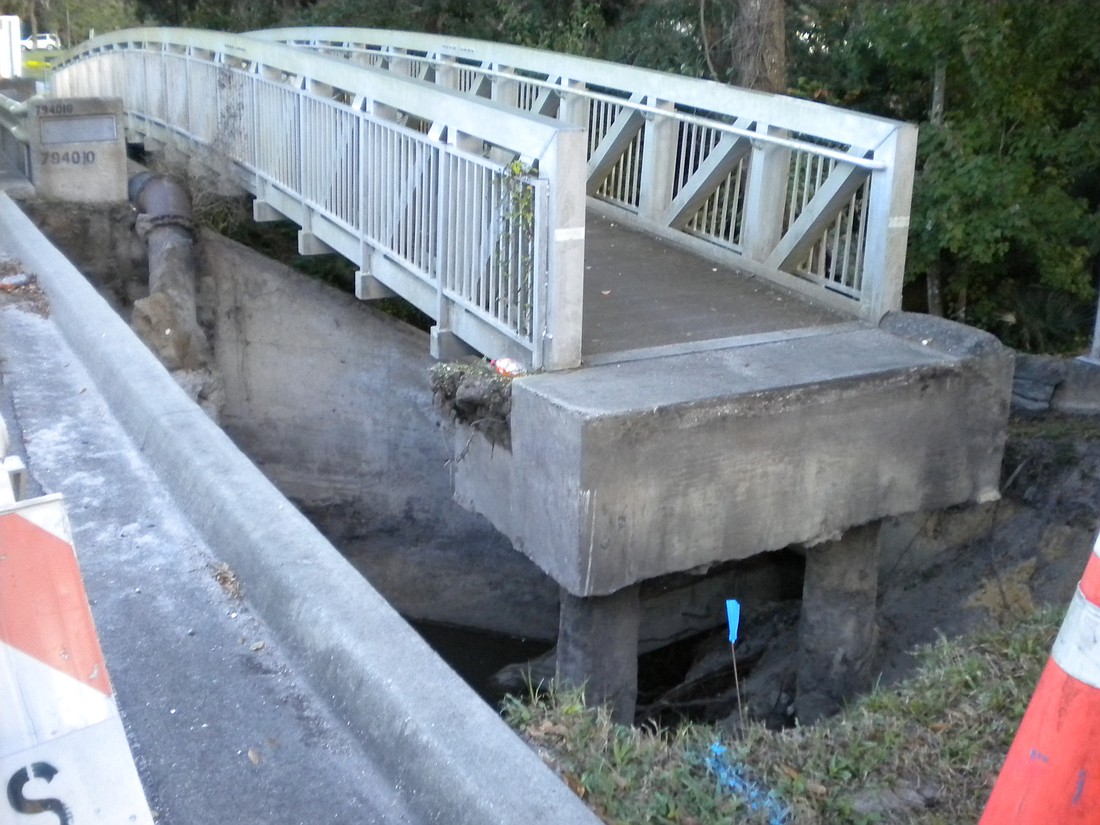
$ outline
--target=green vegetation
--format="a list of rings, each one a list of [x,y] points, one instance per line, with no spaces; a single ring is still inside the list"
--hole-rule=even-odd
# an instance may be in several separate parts
[[[1037,352],[1080,349],[1091,329],[1100,242],[1100,92],[1093,80],[1100,69],[1100,47],[1085,34],[1095,17],[1094,4],[1077,0],[1054,5],[1036,0],[1014,0],[1010,3],[956,3],[943,0],[862,5],[861,45],[847,58],[848,75],[836,78],[850,104],[922,123],[907,272],[911,280],[933,278],[940,280],[945,313],[993,331],[1012,345]],[[931,112],[939,68],[943,116]],[[873,88],[871,71],[876,69],[890,80]]]
[[[944,640],[918,652],[921,664],[913,677],[894,687],[880,687],[834,718],[812,727],[773,732],[753,723],[741,734],[735,726],[684,726],[674,731],[630,728],[611,724],[605,710],[587,710],[578,694],[540,691],[505,702],[504,716],[606,823],[692,823],[696,825],[775,822],[777,810],[787,812],[787,822],[865,825],[872,823],[976,823],[1046,660],[1061,618],[1061,609],[1048,609],[968,640]],[[757,790],[750,799],[730,793],[720,773],[732,768]],[[715,742],[727,748],[720,764],[706,764]]]

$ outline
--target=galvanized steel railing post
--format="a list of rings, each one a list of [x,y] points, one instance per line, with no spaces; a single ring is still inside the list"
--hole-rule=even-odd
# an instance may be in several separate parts
[[[585,82],[570,80],[563,84],[564,89],[561,93],[561,98],[558,109],[558,119],[565,123],[581,127],[587,131],[589,118],[589,100],[580,94],[569,94],[572,90],[581,91],[585,90]]]
[[[751,154],[745,195],[742,252],[748,260],[759,263],[764,261],[776,246],[783,234],[791,150],[782,145],[770,142],[754,143]],[[769,135],[781,135],[784,131],[762,123],[757,125],[756,131]]]
[[[869,276],[864,279],[861,295],[861,316],[874,322],[890,311],[900,309],[917,145],[917,127],[910,124],[899,124],[894,132],[873,151],[875,159],[884,163],[883,168],[872,171],[869,192],[864,270]]]
[[[551,230],[549,241],[545,310],[546,326],[541,343],[543,368],[549,370],[567,369],[580,365],[584,279],[584,244],[586,201],[585,166],[586,142],[585,131],[564,129],[558,132],[540,163],[540,176],[550,180],[549,226]]]
[[[679,123],[671,118],[649,112],[644,126],[643,151],[639,189],[639,216],[652,220],[659,220],[671,202],[672,196],[677,144],[679,133]],[[674,103],[666,101],[657,101],[654,107],[671,112],[675,110]]]
[[[508,106],[518,108],[519,104],[518,90],[519,91],[518,83],[515,79],[515,72],[513,68],[497,67],[502,76],[494,78],[491,87],[491,98],[496,101]]]

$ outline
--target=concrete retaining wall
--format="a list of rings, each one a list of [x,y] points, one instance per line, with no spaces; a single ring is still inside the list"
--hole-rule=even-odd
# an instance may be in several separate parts
[[[487,522],[452,503],[448,446],[428,381],[428,335],[398,321],[345,294],[276,263],[243,246],[212,233],[203,233],[199,256],[204,271],[215,275],[217,294],[214,334],[218,367],[224,378],[226,396],[221,424],[289,497],[312,506],[367,501],[368,507],[357,510],[355,530],[408,529],[417,524],[436,535],[443,531],[473,542],[503,541]]]
[[[557,631],[558,588],[483,517],[463,509],[452,499],[448,433],[429,387],[428,335],[350,296],[213,233],[203,233],[199,256],[210,299],[217,366],[223,377],[225,401],[219,421],[235,442],[404,616],[551,642]]]

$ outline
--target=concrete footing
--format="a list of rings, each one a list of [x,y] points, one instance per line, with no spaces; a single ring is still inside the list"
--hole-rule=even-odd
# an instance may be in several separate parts
[[[870,686],[872,662],[877,640],[876,611],[877,585],[877,563],[880,521],[849,529],[840,539],[808,548],[799,634],[799,658],[797,676],[796,716],[801,723],[811,723],[840,709],[846,699]]]
[[[586,702],[593,705],[609,703],[614,721],[626,724],[633,722],[637,690],[638,641],[641,615],[641,605],[638,585],[632,585],[606,596],[577,597],[562,589],[561,594],[560,619],[557,653],[556,677],[559,684],[567,686],[584,685]]]

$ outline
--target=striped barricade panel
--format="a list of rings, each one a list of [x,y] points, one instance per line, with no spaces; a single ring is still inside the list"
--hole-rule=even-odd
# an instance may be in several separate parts
[[[40,813],[53,813],[62,825],[86,823],[130,823],[152,825],[152,818],[130,752],[94,626],[72,542],[71,531],[60,494],[0,506],[0,777],[6,799],[0,803],[0,821],[18,823]]]

